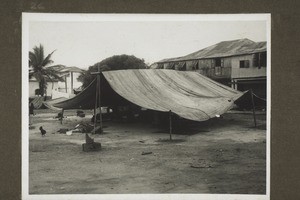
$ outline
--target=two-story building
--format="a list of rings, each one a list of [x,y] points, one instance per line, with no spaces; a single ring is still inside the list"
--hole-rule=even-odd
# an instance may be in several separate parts
[[[47,83],[47,87],[45,93],[46,96],[50,96],[53,100],[54,99],[62,97],[69,98],[75,96],[75,92],[76,93],[80,92],[77,90],[81,90],[82,83],[77,80],[77,79],[84,70],[81,69],[77,67],[67,67],[63,65],[54,65],[56,66],[51,66],[50,68],[56,71],[57,75],[62,78],[63,82],[55,79],[51,80],[48,78],[46,78]],[[39,95],[38,91],[39,87],[39,83],[33,76],[29,81],[29,96],[31,97],[35,97]]]
[[[53,98],[58,98],[62,97],[69,98],[75,96],[75,94],[77,91],[82,85],[82,83],[77,80],[78,78],[84,70],[81,69],[77,67],[67,67],[63,65],[54,65],[56,66],[51,66],[52,70],[53,68],[57,73],[64,81],[59,81],[58,83],[58,87],[57,91],[53,91]]]
[[[266,98],[266,68],[267,64],[266,47],[266,42],[255,42],[248,39],[239,39],[241,40],[224,41],[185,56],[175,58],[165,59],[155,63],[150,66],[151,68],[164,69],[170,69],[186,71],[196,71],[212,79],[241,91],[252,89],[255,94],[263,98]]]

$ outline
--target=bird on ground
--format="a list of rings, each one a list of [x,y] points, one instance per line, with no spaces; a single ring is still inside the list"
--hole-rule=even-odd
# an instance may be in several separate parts
[[[39,128],[42,135],[43,136],[45,136],[46,132],[46,130],[44,130],[42,126]]]

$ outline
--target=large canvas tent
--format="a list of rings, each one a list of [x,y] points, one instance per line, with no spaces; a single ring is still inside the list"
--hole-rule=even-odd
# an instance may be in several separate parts
[[[100,94],[101,92],[101,106],[109,106],[124,105],[132,103],[144,108],[164,112],[172,112],[183,118],[198,121],[204,121],[224,113],[231,108],[236,100],[243,95],[243,93],[216,82],[196,72],[186,72],[171,70],[149,69],[141,70],[127,70],[107,71],[101,73]],[[88,87],[76,96],[72,98],[54,105],[56,107],[67,109],[92,109],[95,105],[95,99],[96,81],[94,80]]]

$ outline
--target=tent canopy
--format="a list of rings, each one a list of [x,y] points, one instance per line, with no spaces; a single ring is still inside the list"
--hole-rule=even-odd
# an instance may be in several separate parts
[[[58,98],[49,100],[43,102],[43,105],[47,108],[51,109],[52,110],[56,110],[60,111],[62,109],[53,106],[54,104],[67,100],[67,98],[63,97]]]
[[[171,111],[181,117],[192,120],[199,121],[204,121],[224,113],[231,108],[233,104],[243,93],[216,82],[196,72],[192,72],[171,70],[149,69],[141,70],[122,70],[102,72],[101,77],[100,89],[101,97],[101,106],[129,105],[130,102],[144,108],[165,112]],[[72,98],[54,105],[57,107],[67,109],[75,109],[79,108],[86,109],[92,109],[95,104],[95,97],[96,81],[94,80],[88,87],[76,96]]]

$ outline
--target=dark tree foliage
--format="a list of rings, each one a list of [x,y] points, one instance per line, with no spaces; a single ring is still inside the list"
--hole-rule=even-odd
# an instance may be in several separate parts
[[[130,69],[146,69],[147,67],[143,59],[140,59],[132,55],[116,55],[105,59],[100,62],[97,63],[92,66],[90,66],[88,70],[83,73],[78,77],[78,81],[82,82],[83,83],[83,87],[85,88],[94,80],[95,76],[96,75],[91,75],[91,72],[97,72],[99,66],[101,72],[102,71],[119,70]]]

